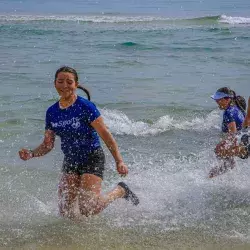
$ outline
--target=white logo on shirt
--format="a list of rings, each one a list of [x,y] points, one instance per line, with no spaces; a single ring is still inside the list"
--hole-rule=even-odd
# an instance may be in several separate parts
[[[69,120],[60,121],[55,123],[51,122],[53,128],[61,127],[65,127],[66,125],[70,125],[75,129],[79,128],[80,126],[80,119],[78,117],[74,117]]]

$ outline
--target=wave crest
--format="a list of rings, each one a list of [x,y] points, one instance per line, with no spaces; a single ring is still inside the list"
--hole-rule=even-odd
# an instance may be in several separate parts
[[[130,16],[108,15],[82,15],[84,16],[78,15],[0,15],[0,20],[3,21],[57,21],[66,21],[86,22],[99,23],[116,23],[137,22],[145,22],[160,21],[169,20],[169,18],[160,17],[146,16]]]
[[[201,131],[208,130],[212,128],[219,129],[219,123],[220,119],[218,111],[213,111],[203,118],[199,118],[197,117],[189,121],[187,120],[177,120],[167,115],[160,117],[158,120],[151,124],[143,121],[134,121],[130,119],[122,111],[102,109],[102,114],[105,120],[105,122],[111,131],[116,134],[123,135],[146,136],[150,135],[154,135],[168,131],[173,130],[192,130]]]
[[[222,15],[219,20],[220,23],[236,24],[250,24],[250,18],[246,17],[234,17],[230,16]]]
[[[197,17],[185,19],[177,18],[172,18],[157,16],[137,16],[115,15],[108,15],[105,14],[101,15],[0,15],[0,21],[19,21],[23,22],[38,21],[54,21],[52,22],[61,21],[65,22],[69,21],[78,22],[103,23],[131,23],[144,22],[142,23],[159,22],[176,24],[180,23],[183,24],[187,23],[188,24],[192,23],[193,24],[201,25],[214,23],[214,24],[218,23],[239,24],[250,24],[250,18],[246,17],[233,17],[224,15],[218,16],[211,16]]]

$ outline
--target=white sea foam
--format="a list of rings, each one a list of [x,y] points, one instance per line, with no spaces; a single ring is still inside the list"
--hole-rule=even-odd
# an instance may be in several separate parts
[[[0,15],[0,21],[22,21],[26,22],[33,21],[68,21],[81,22],[104,23],[123,23],[144,22],[148,22],[171,21],[185,21],[185,19],[174,18],[170,18],[159,16],[137,16],[115,15],[106,15],[101,15]],[[221,23],[236,24],[250,24],[250,17],[235,17],[231,16],[221,15],[218,21]],[[200,19],[206,19],[206,17],[200,17],[202,18],[186,19],[188,21]]]
[[[219,22],[223,23],[234,24],[250,24],[250,18],[248,17],[234,17],[230,16],[222,15],[219,20]]]
[[[147,123],[143,121],[136,121],[129,119],[127,115],[120,111],[114,110],[103,109],[102,111],[103,117],[104,115],[105,122],[111,131],[116,134],[121,134],[139,136],[153,135],[165,132],[171,130],[195,130],[199,131],[208,130],[212,128],[219,128],[220,117],[218,111],[214,111],[209,114],[203,118],[197,117],[193,119],[189,120],[178,120],[171,117],[167,115],[161,117],[152,124]]]
[[[104,23],[113,23],[134,22],[145,22],[160,21],[169,20],[169,18],[160,17],[148,16],[129,16],[107,15],[83,15],[85,16],[77,15],[0,15],[0,20],[5,21],[72,21],[83,22]]]

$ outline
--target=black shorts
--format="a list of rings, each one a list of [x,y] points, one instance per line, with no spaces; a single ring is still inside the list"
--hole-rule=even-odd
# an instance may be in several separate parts
[[[88,159],[87,161],[81,164],[82,163],[73,164],[69,163],[64,159],[62,170],[63,173],[72,174],[82,175],[85,174],[92,174],[97,176],[103,179],[103,175],[105,162],[105,157],[102,147],[98,148],[89,154]]]

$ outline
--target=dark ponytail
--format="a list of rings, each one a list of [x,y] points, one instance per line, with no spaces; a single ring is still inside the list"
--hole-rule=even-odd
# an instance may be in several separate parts
[[[88,98],[89,102],[91,99],[89,90],[82,86],[83,85],[78,84],[77,88],[83,90],[86,94]]]
[[[78,75],[75,69],[72,68],[67,66],[64,66],[60,68],[56,71],[55,76],[55,82],[57,78],[59,73],[61,72],[70,73],[74,75],[74,78],[75,82],[79,83],[78,82]],[[88,100],[92,99],[90,97],[90,93],[86,88],[79,84],[78,84],[77,88],[78,88],[84,91],[86,94],[88,98]]]
[[[246,110],[246,101],[244,97],[240,96],[236,96],[235,101],[236,104],[245,114]]]

